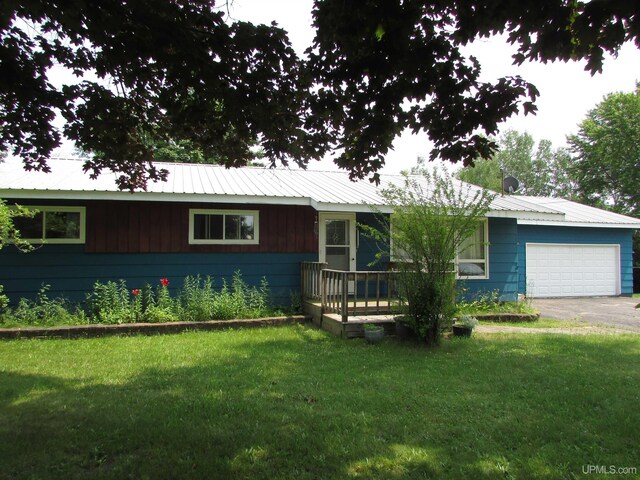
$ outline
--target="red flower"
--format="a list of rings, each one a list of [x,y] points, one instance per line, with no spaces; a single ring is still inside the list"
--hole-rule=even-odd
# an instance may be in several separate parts
[[[160,281],[163,287],[167,287],[169,284],[170,283],[168,279],[166,278],[161,278]]]
[[[137,296],[140,292],[140,290],[138,289],[134,289],[130,292],[135,296]]]

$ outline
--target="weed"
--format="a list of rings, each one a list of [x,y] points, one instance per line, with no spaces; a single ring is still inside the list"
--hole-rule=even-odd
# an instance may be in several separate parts
[[[532,308],[529,300],[515,302],[513,301],[504,301],[500,299],[500,293],[496,290],[487,292],[477,293],[469,297],[465,297],[465,290],[462,290],[459,295],[457,306],[458,315],[473,315],[485,313],[533,313],[536,311]]]
[[[84,324],[88,322],[82,310],[70,304],[65,298],[61,297],[50,299],[47,293],[50,287],[49,285],[43,284],[39,290],[35,300],[30,300],[25,298],[21,298],[16,308],[12,310],[8,309],[2,316],[2,322],[6,325],[18,324],[16,325],[42,326],[62,325],[75,324]]]
[[[260,286],[249,286],[243,280],[240,271],[235,271],[230,287],[225,281],[217,292],[210,277],[203,279],[199,276],[185,278],[183,286],[176,297],[172,297],[168,289],[169,282],[168,278],[161,278],[160,283],[155,288],[148,284],[140,288],[129,289],[125,281],[94,282],[92,291],[86,296],[86,311],[77,308],[72,312],[72,306],[62,298],[49,299],[47,295],[48,286],[43,286],[35,302],[22,298],[15,310],[3,314],[2,319],[3,324],[52,326],[61,324],[86,323],[117,324],[137,322],[146,322],[155,323],[181,320],[190,321],[222,320],[238,318],[254,318],[272,315],[277,312],[269,304],[270,291],[266,278],[262,279]],[[4,307],[3,295],[0,295],[0,313]]]

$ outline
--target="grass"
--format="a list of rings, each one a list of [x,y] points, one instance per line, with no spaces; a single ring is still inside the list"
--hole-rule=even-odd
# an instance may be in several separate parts
[[[367,346],[362,340],[344,341],[303,326],[251,330],[76,340],[35,340],[0,342],[0,478],[79,478],[346,479],[455,478],[583,478],[583,465],[640,466],[640,451],[637,447],[640,413],[640,342],[633,336],[478,335],[469,340],[445,341],[440,348],[431,350],[387,340],[378,346]]]
[[[535,321],[529,322],[506,322],[484,321],[480,321],[480,325],[503,326],[509,326],[529,328],[571,328],[595,326],[583,321],[577,321],[561,320],[542,317]]]

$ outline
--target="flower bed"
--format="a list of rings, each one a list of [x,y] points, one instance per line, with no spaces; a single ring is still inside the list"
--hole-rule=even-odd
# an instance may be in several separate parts
[[[480,321],[494,322],[498,323],[503,322],[530,322],[537,321],[540,317],[540,313],[510,313],[506,312],[504,313],[495,313],[475,314],[474,316]]]
[[[99,324],[51,327],[0,328],[0,339],[41,338],[72,338],[97,337],[111,335],[159,334],[170,334],[188,331],[197,331],[218,330],[232,328],[251,328],[269,326],[277,326],[311,322],[311,317],[302,315],[274,317],[255,319],[221,320],[203,321],[185,321],[158,323]]]

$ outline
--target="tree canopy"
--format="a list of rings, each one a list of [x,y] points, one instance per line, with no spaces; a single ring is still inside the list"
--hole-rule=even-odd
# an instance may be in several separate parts
[[[524,0],[315,0],[313,14],[316,37],[305,59],[299,58],[291,47],[286,32],[278,27],[226,21],[215,0],[101,1],[30,0],[2,2],[0,16],[0,146],[23,158],[26,168],[48,171],[47,159],[62,137],[52,124],[58,111],[65,119],[64,135],[93,155],[85,161],[85,168],[93,177],[105,168],[119,173],[120,188],[146,188],[146,181],[164,179],[167,173],[153,166],[155,151],[152,145],[159,141],[191,142],[207,157],[219,158],[227,166],[243,165],[256,141],[272,163],[293,161],[302,166],[333,151],[336,163],[356,178],[371,177],[375,180],[395,137],[407,128],[426,132],[435,145],[430,157],[467,164],[492,154],[496,145],[488,136],[496,134],[499,123],[518,111],[535,112],[536,88],[521,77],[500,78],[494,84],[479,81],[480,63],[461,54],[461,47],[478,38],[504,32],[517,47],[514,62],[586,59],[590,72],[601,70],[604,51],[615,53],[626,40],[640,45],[640,6],[630,1]],[[66,68],[79,77],[79,83],[55,86],[48,75],[54,66]]]
[[[554,149],[550,140],[540,140],[537,145],[533,137],[527,132],[521,133],[514,130],[506,130],[497,140],[499,150],[488,159],[481,159],[476,161],[474,166],[468,166],[456,172],[457,177],[461,180],[496,191],[501,191],[502,176],[512,176],[518,179],[520,186],[518,194],[538,196],[559,196],[565,198],[573,198],[575,194],[574,190],[575,186],[569,170],[571,162],[570,152],[563,148]]]
[[[624,93],[620,92],[607,95],[596,107],[589,111],[586,117],[581,123],[577,134],[567,138],[575,158],[571,168],[572,174],[575,178],[581,200],[589,204],[610,209],[619,213],[640,217],[640,82],[634,92]]]
[[[92,156],[85,161],[85,169],[95,177],[103,168],[121,172],[118,182],[121,188],[145,188],[147,180],[164,179],[167,173],[153,166],[155,142],[188,140],[200,149],[205,157],[219,157],[228,166],[242,165],[254,157],[250,149],[258,139],[267,156],[275,162],[315,157],[306,148],[306,135],[302,128],[305,101],[310,87],[302,63],[291,47],[284,31],[274,26],[254,25],[243,22],[225,23],[222,13],[211,0],[130,1],[108,0],[99,2],[47,0],[32,0],[24,2],[5,2],[0,9],[0,148],[8,148],[23,158],[27,169],[48,170],[47,157],[60,143],[60,133],[51,125],[58,111],[66,121],[64,134]],[[63,66],[79,76],[87,74],[80,83],[58,87],[49,80],[50,69],[55,65]]]

